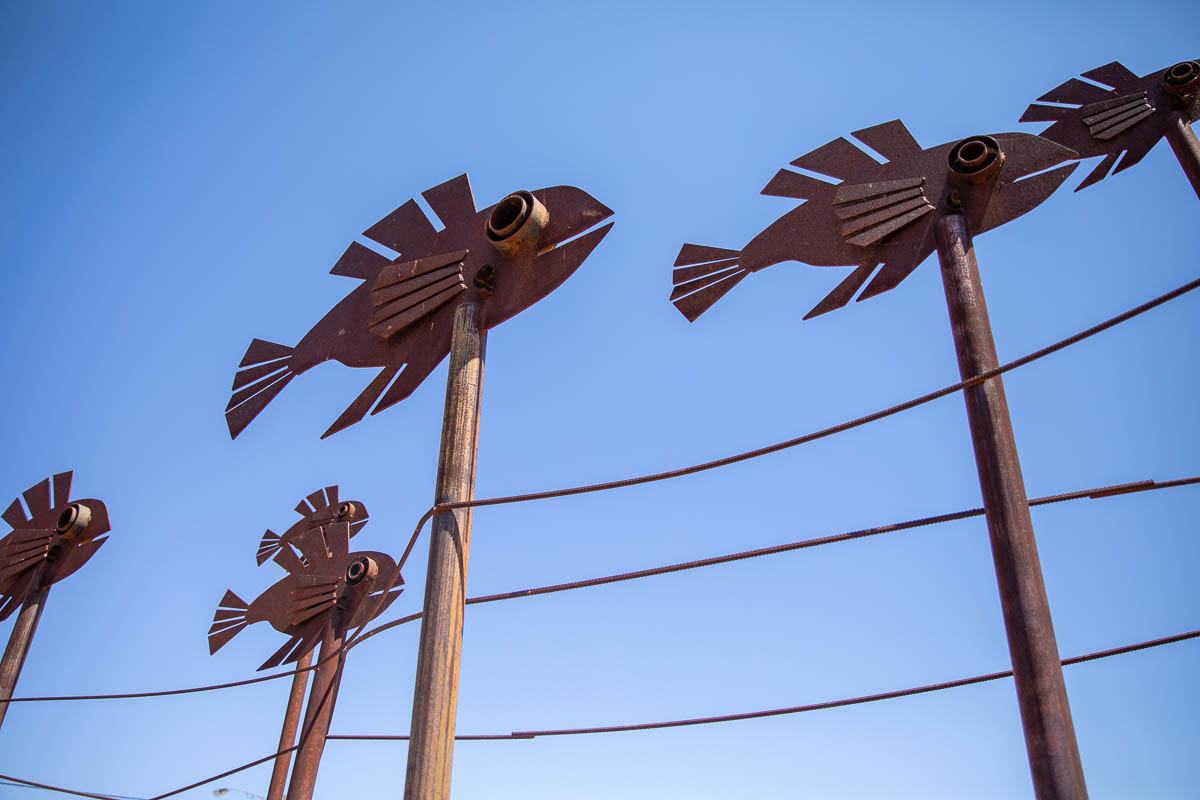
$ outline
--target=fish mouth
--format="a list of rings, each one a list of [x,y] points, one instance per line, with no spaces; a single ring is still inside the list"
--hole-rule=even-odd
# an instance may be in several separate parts
[[[595,227],[613,215],[613,211],[583,190],[569,186],[556,186],[532,192],[532,194],[548,212],[548,218],[537,244],[537,253],[540,257]]]
[[[985,185],[976,188],[987,191],[988,199],[975,231],[982,233],[1019,217],[1041,204],[1061,186],[1078,166],[1078,153],[1043,137],[1025,133],[1005,133],[992,136],[1003,156],[1003,162],[989,190]]]

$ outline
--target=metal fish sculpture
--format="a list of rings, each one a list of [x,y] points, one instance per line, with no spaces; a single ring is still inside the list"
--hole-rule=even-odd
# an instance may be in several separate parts
[[[277,630],[289,636],[289,640],[260,666],[259,670],[297,661],[316,646],[330,627],[341,633],[364,624],[385,610],[403,591],[403,580],[393,559],[385,554],[372,551],[349,552],[350,523],[336,522],[304,532],[291,543],[299,553],[288,547],[280,548],[273,560],[290,573],[249,604],[231,591],[226,592],[219,605],[208,635],[210,653],[215,653],[249,624],[265,621]],[[390,585],[389,589],[379,602],[383,589]]]
[[[570,277],[612,227],[592,228],[614,213],[584,191],[567,185],[512,193],[493,206],[477,211],[466,174],[421,193],[445,227],[438,231],[412,199],[365,231],[364,236],[400,254],[392,259],[358,243],[352,243],[330,272],[363,281],[292,347],[256,339],[249,346],[233,382],[233,394],[225,413],[231,436],[236,438],[264,407],[297,375],[331,358],[351,367],[379,367],[380,372],[321,437],[327,437],[408,397],[449,353],[454,310],[461,302],[472,301],[480,305],[480,330],[493,328],[543,298]]]
[[[25,600],[29,593],[63,580],[84,565],[106,541],[110,526],[108,511],[103,501],[92,499],[71,501],[69,496],[74,472],[68,471],[43,480],[23,493],[28,512],[22,507],[21,498],[16,498],[1,516],[14,530],[0,541],[0,620],[7,619]]]
[[[1074,191],[1083,189],[1139,163],[1161,138],[1170,135],[1170,126],[1188,125],[1200,119],[1200,61],[1183,61],[1167,69],[1139,77],[1119,62],[1115,61],[1082,74],[1089,82],[1072,78],[1041,97],[1024,112],[1020,122],[1053,122],[1041,135],[1078,152],[1081,159],[1105,156]]]
[[[303,517],[281,535],[267,529],[260,543],[256,558],[259,565],[272,558],[284,547],[292,547],[298,538],[312,529],[337,522],[346,522],[350,524],[350,534],[351,539],[368,522],[369,515],[365,506],[361,501],[339,501],[339,489],[336,484],[314,492],[299,502],[295,510]]]
[[[1050,169],[1077,157],[1073,151],[1029,133],[999,133],[922,149],[901,121],[895,120],[854,132],[853,136],[889,160],[882,164],[845,138],[838,138],[790,163],[798,168],[842,179],[836,184],[786,169],[779,171],[761,193],[807,201],[774,222],[739,251],[684,244],[674,265],[672,303],[692,322],[750,273],[789,260],[816,266],[856,266],[850,275],[805,315],[806,319],[844,307],[865,284],[858,301],[892,290],[935,250],[934,222],[954,207],[964,208],[971,231],[978,235],[1027,213],[1052,194],[1078,164]],[[985,175],[973,186],[949,180],[952,167]]]

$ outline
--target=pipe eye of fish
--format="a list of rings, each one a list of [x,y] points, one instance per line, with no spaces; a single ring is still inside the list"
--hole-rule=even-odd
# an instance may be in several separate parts
[[[1164,83],[1173,87],[1179,87],[1184,86],[1197,80],[1200,75],[1200,63],[1193,61],[1185,61],[1177,64],[1168,69],[1164,74],[1163,79]]]
[[[91,511],[89,507],[78,503],[72,503],[60,515],[55,529],[61,537],[68,541],[74,541],[81,537],[86,530],[91,520]]]
[[[961,181],[974,184],[986,182],[997,174],[1003,162],[1004,157],[997,141],[989,136],[975,136],[961,141],[953,147],[949,155],[949,165],[952,175]]]
[[[344,502],[339,505],[337,512],[337,518],[340,520],[344,520],[353,516],[356,511],[356,506],[351,502]]]
[[[489,215],[486,225],[486,237],[505,258],[514,258],[535,247],[548,224],[549,214],[545,206],[528,191],[521,190],[510,194],[497,204]]]
[[[360,556],[350,563],[346,571],[345,577],[347,584],[353,586],[358,584],[365,580],[374,580],[378,575],[379,570],[376,562],[368,556]]]

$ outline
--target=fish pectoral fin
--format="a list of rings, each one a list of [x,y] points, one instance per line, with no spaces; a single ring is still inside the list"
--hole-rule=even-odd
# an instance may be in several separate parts
[[[368,385],[322,435],[321,439],[326,438],[362,420],[375,402],[405,365],[401,363],[385,367]]]
[[[389,265],[381,271],[371,291],[372,314],[369,320],[370,331],[383,339],[389,338],[452,300],[467,288],[464,277],[464,260],[470,251],[462,250]]]

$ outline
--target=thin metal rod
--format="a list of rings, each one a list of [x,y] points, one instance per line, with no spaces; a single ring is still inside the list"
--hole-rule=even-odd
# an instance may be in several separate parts
[[[266,800],[283,800],[289,766],[291,761],[291,748],[295,744],[305,692],[308,682],[308,668],[313,660],[311,650],[298,661],[296,666],[298,670],[294,675],[278,747],[279,754],[276,758]]]
[[[0,725],[2,725],[9,706],[8,701],[12,696],[26,658],[49,592],[49,586],[40,585],[47,565],[42,564],[33,580],[35,588],[20,609],[9,638],[3,657],[0,661]]]
[[[339,656],[320,664],[315,671],[306,709],[303,727],[293,769],[286,796],[287,800],[311,800],[315,786],[319,766],[335,705],[343,658]],[[320,654],[321,658],[338,650],[342,645],[343,634],[334,630],[334,626],[327,626],[322,640]]]
[[[472,508],[437,513],[433,520],[411,725],[412,739],[409,749],[404,800],[445,800],[449,798],[472,516]],[[473,499],[474,494],[481,395],[487,336],[479,330],[476,305],[464,302],[455,312],[435,500],[435,504]]]
[[[964,392],[1026,742],[1036,796],[1041,800],[1086,800],[1087,793],[1022,476],[1002,379],[997,376]],[[951,213],[938,221],[935,228],[939,259],[961,375],[965,378],[996,368],[998,360],[970,233],[963,215]]]
[[[1179,110],[1169,114],[1166,123],[1166,137],[1198,197],[1200,197],[1200,142],[1186,115]]]

